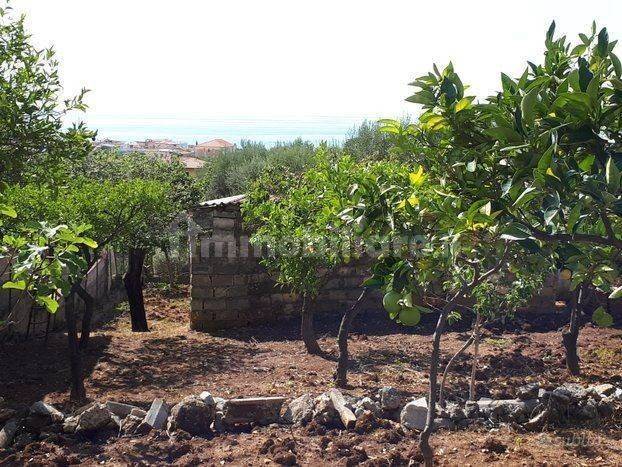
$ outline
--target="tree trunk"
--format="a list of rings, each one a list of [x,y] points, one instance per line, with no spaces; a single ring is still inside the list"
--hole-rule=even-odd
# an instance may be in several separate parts
[[[313,316],[313,311],[309,305],[308,300],[306,295],[303,294],[301,310],[301,335],[308,353],[318,355],[323,353],[317,341],[314,329]]]
[[[83,286],[79,283],[73,286],[73,291],[83,300],[85,309],[82,321],[82,326],[79,344],[79,348],[83,350],[87,349],[90,337],[92,317],[94,312],[94,299]]]
[[[348,338],[350,327],[357,315],[360,309],[360,305],[363,301],[368,293],[368,289],[364,288],[357,300],[352,306],[347,309],[342,318],[339,329],[338,336],[338,340],[339,354],[337,367],[335,377],[336,386],[342,388],[347,388],[347,377],[349,356],[348,351]]]
[[[577,349],[577,343],[579,332],[579,317],[582,306],[584,292],[583,285],[579,285],[573,295],[570,322],[568,328],[562,332],[562,342],[565,348],[566,356],[566,365],[568,370],[571,375],[578,376],[580,373],[579,359]]]
[[[70,294],[65,303],[65,316],[67,328],[71,383],[70,400],[75,401],[81,401],[87,398],[83,380],[82,357],[79,346],[75,308],[73,304],[74,295]]]
[[[478,364],[479,356],[479,348],[481,333],[481,314],[477,313],[474,328],[473,339],[474,337],[474,345],[473,358],[470,381],[469,388],[469,400],[473,401],[476,400],[476,376]]]
[[[438,364],[440,356],[440,343],[442,334],[446,324],[448,314],[450,313],[459,294],[456,294],[443,308],[439,316],[433,338],[433,348],[430,362],[429,379],[428,404],[428,410],[425,429],[420,433],[419,444],[420,450],[424,458],[426,467],[431,467],[433,463],[434,454],[429,442],[430,437],[433,431],[436,408],[436,401],[438,390],[438,383],[437,379],[438,371]]]
[[[132,332],[145,332],[149,331],[145,311],[143,293],[143,268],[146,254],[146,250],[138,248],[130,248],[128,255],[128,268],[124,278],[124,284],[126,289],[130,311]]]
[[[439,406],[445,408],[444,390],[448,374],[452,367],[456,359],[465,352],[468,347],[472,344],[474,339],[472,334],[465,343],[454,355],[450,360],[446,366],[443,374],[439,391]]]

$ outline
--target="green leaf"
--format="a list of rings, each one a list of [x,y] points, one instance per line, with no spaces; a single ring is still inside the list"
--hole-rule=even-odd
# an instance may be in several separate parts
[[[532,199],[538,194],[533,192],[537,189],[534,187],[528,187],[520,194],[513,204],[514,208],[522,205],[526,203]]]
[[[597,325],[601,327],[609,327],[613,325],[613,319],[612,315],[606,312],[604,308],[600,306],[593,312],[592,317],[592,321]]]
[[[600,57],[604,58],[607,56],[608,50],[609,40],[609,36],[606,28],[602,28],[600,32],[599,31],[596,49]]]
[[[547,169],[551,167],[553,153],[554,151],[555,145],[551,145],[545,152],[539,161],[537,166],[538,170],[542,172],[546,172]]]
[[[522,138],[520,134],[511,128],[505,127],[492,127],[485,130],[486,134],[500,141],[506,141],[511,143],[515,143],[522,142]]]
[[[0,205],[0,214],[1,214],[8,217],[15,218],[17,217],[17,214],[15,210],[11,207],[7,205],[1,204]]]
[[[455,108],[455,113],[458,113],[463,110],[469,108],[471,104],[472,98],[468,97],[465,97],[456,103]]]
[[[568,216],[567,224],[567,228],[569,232],[573,232],[573,229],[577,223],[580,217],[582,205],[578,203],[573,206]]]
[[[580,168],[583,172],[589,172],[595,160],[595,154],[591,154],[587,156],[578,164]]]
[[[6,289],[25,290],[26,288],[26,282],[23,280],[20,280],[16,281],[9,281],[5,282],[2,286],[2,289]]]
[[[530,90],[523,98],[521,102],[521,110],[523,122],[530,127],[534,122],[536,114],[535,109],[535,105],[537,101],[539,90],[537,87]]]
[[[76,239],[76,243],[80,243],[85,245],[92,249],[96,249],[98,246],[97,242],[89,238],[85,237],[80,237]]]
[[[510,240],[513,241],[529,239],[531,235],[528,228],[521,224],[517,223],[513,223],[506,228],[501,236],[502,239]]]
[[[549,27],[546,34],[546,40],[547,46],[552,43],[556,26],[555,20],[554,22],[553,20]]]
[[[618,59],[617,55],[610,51],[609,56],[613,65],[615,73],[618,78],[622,76],[622,65],[619,58]]]
[[[621,298],[622,296],[622,286],[615,288],[611,293],[608,298],[610,299],[614,299]]]
[[[612,192],[616,192],[620,187],[620,173],[612,157],[610,157],[607,162],[606,167],[606,180],[608,187]]]
[[[41,296],[41,295],[36,297],[36,301],[42,305],[44,305],[49,312],[53,314],[57,311],[59,307],[59,303],[51,296]]]
[[[466,168],[467,171],[472,173],[475,172],[476,168],[477,160],[474,160],[467,163]]]

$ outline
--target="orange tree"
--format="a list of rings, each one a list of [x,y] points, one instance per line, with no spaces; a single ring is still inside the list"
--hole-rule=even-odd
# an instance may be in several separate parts
[[[417,326],[422,313],[438,313],[438,318],[433,338],[429,375],[428,412],[426,427],[421,433],[420,446],[427,463],[431,464],[433,456],[429,441],[434,425],[438,387],[437,380],[441,338],[448,320],[458,317],[458,310],[467,302],[474,300],[483,308],[486,303],[477,301],[481,296],[503,292],[487,287],[487,294],[476,293],[508,272],[507,268],[522,254],[520,247],[502,236],[505,219],[493,211],[493,203],[486,184],[479,184],[481,189],[475,198],[457,196],[451,191],[459,191],[460,180],[440,179],[432,175],[437,168],[428,173],[420,165],[414,172],[403,171],[388,178],[385,173],[365,172],[351,189],[351,206],[340,214],[346,222],[358,226],[358,235],[373,245],[378,245],[381,250],[372,269],[373,275],[364,285],[368,287],[379,287],[385,292],[383,303],[391,318],[406,326]],[[462,164],[454,173],[465,172],[469,174],[466,164]]]
[[[612,289],[618,274],[618,259],[622,245],[620,236],[622,209],[620,169],[622,165],[620,114],[622,110],[622,65],[613,50],[617,41],[610,41],[606,28],[597,32],[594,24],[590,35],[579,34],[580,43],[573,47],[564,36],[556,39],[554,22],[546,33],[544,61],[540,64],[530,63],[518,80],[502,73],[501,90],[483,103],[474,103],[474,97],[464,96],[464,86],[451,66],[418,78],[412,84],[419,90],[407,100],[422,105],[424,110],[418,124],[405,127],[394,122],[385,122],[385,129],[392,134],[401,151],[436,158],[439,177],[456,180],[456,168],[464,167],[464,178],[455,188],[461,197],[478,197],[483,185],[495,211],[504,221],[503,236],[528,250],[556,261],[557,267],[571,270],[574,295],[571,305],[570,323],[563,335],[568,370],[573,374],[579,374],[577,344],[582,310],[588,291],[598,290],[616,298],[622,295],[622,289]],[[613,318],[600,307],[592,317],[597,324],[610,325]]]

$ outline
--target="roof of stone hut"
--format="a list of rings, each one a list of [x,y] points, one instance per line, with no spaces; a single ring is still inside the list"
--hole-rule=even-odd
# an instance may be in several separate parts
[[[199,204],[203,207],[217,207],[233,205],[238,205],[242,203],[246,196],[247,195],[241,194],[243,195],[238,195],[222,198],[205,201]]]

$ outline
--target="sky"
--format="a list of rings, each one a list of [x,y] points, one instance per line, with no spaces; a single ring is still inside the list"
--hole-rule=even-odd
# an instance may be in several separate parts
[[[574,39],[579,32],[588,32],[593,19],[609,29],[611,39],[622,37],[622,0],[525,0],[518,2],[480,0],[443,2],[391,0],[378,1],[356,0],[170,0],[12,0],[15,10],[27,13],[27,23],[38,46],[55,45],[66,92],[71,95],[83,87],[93,90],[88,94],[89,117],[99,121],[139,116],[185,118],[312,118],[323,117],[351,119],[397,117],[416,112],[416,106],[403,102],[412,90],[407,83],[431,69],[432,63],[445,64],[451,60],[472,95],[485,96],[497,89],[500,71],[519,76],[527,59],[541,61],[545,31],[554,18],[559,31]]]

